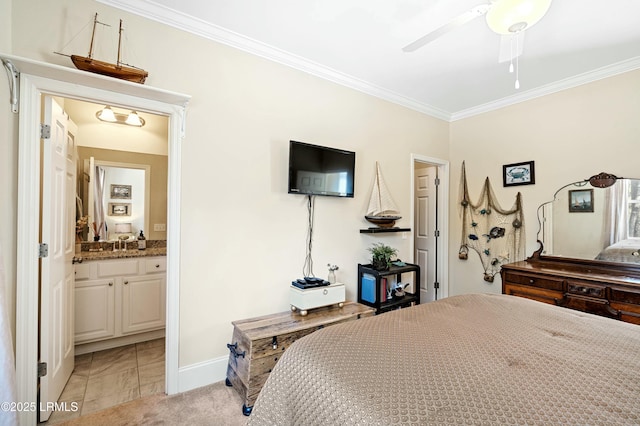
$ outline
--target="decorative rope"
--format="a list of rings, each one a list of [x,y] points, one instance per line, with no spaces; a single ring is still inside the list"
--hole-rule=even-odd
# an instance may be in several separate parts
[[[475,203],[471,202],[467,184],[465,164],[463,161],[460,188],[460,205],[462,217],[462,231],[459,258],[463,260],[468,259],[469,249],[477,251],[484,269],[484,281],[493,282],[495,274],[500,271],[501,265],[523,259],[525,246],[525,232],[521,196],[520,192],[517,193],[515,203],[511,209],[504,209],[498,203],[488,177],[485,180],[479,200]]]

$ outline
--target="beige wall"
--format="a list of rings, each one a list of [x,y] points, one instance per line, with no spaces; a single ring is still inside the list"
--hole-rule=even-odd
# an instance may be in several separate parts
[[[4,206],[0,210],[0,270],[4,271],[4,288],[0,288],[4,293],[3,299],[8,312],[13,334],[15,330],[15,323],[16,255],[15,251],[16,243],[16,211],[15,207],[17,203],[17,145],[15,141],[17,137],[17,115],[12,113],[9,101],[10,93],[7,79],[4,75],[0,84],[0,206]],[[12,0],[0,0],[0,51],[11,53],[12,29]],[[3,69],[2,74],[6,75]]]
[[[79,176],[82,171],[82,165],[85,159],[89,159],[92,155],[97,160],[103,161],[144,165],[150,165],[150,191],[149,222],[144,230],[144,233],[147,239],[158,240],[166,239],[166,232],[153,231],[153,224],[167,224],[167,156],[144,154],[121,151],[84,147],[79,147],[78,152]]]
[[[489,176],[501,206],[511,206],[518,191],[522,193],[527,239],[526,252],[528,256],[537,248],[536,235],[539,228],[536,213],[537,206],[552,199],[554,192],[564,184],[584,179],[603,171],[626,177],[639,177],[638,159],[640,155],[640,70],[606,79],[481,115],[451,123],[451,175],[452,183],[450,228],[451,236],[450,264],[451,294],[475,292],[501,293],[501,282],[498,276],[493,284],[484,282],[479,258],[473,252],[467,261],[460,261],[457,256],[461,227],[458,211],[457,183],[460,178],[461,162],[465,160],[471,198],[477,200],[484,177]],[[535,160],[535,185],[502,188],[502,164]]]
[[[396,235],[378,237],[358,233],[359,228],[368,226],[363,218],[373,177],[375,160],[379,160],[386,180],[405,217],[400,225],[409,226],[410,153],[447,159],[450,124],[222,45],[86,0],[15,1],[14,55],[70,66],[68,59],[50,53],[62,47],[97,11],[106,23],[124,19],[137,57],[129,61],[150,71],[148,85],[193,95],[188,110],[186,136],[182,150],[180,334],[180,367],[225,356],[232,329],[230,321],[289,309],[289,282],[302,276],[307,228],[306,198],[287,194],[288,141],[292,139],[356,151],[355,199],[316,198],[313,253],[315,275],[327,276],[326,263],[339,264],[338,278],[347,284],[348,300],[356,299],[357,263],[368,261],[367,246],[381,239],[398,248],[401,257],[408,258],[409,240]]]

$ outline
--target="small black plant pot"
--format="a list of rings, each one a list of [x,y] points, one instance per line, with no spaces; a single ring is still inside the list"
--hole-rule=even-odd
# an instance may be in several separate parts
[[[385,271],[389,269],[389,264],[386,260],[382,259],[373,259],[372,264],[373,269],[380,271]]]

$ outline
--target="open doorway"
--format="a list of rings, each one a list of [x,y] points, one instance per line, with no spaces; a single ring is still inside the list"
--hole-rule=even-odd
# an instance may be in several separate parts
[[[19,76],[20,97],[17,96],[17,84],[12,84],[12,109],[19,112],[18,162],[17,253],[16,275],[19,283],[16,290],[16,366],[17,400],[33,406],[38,406],[38,361],[38,316],[39,312],[40,252],[34,248],[41,247],[39,239],[41,175],[40,166],[41,126],[40,102],[42,95],[47,94],[105,104],[167,116],[169,120],[167,227],[168,255],[166,269],[166,331],[165,360],[166,368],[165,391],[170,395],[178,392],[179,291],[180,263],[180,207],[181,143],[184,136],[184,118],[189,96],[108,78],[10,55],[1,55],[2,63],[11,63],[12,76]],[[18,413],[20,424],[36,424],[37,412],[29,410]]]
[[[73,163],[66,175],[76,177],[76,185],[69,185],[71,193],[60,198],[66,200],[67,206],[53,206],[52,218],[72,212],[74,230],[71,243],[75,266],[67,265],[72,280],[68,291],[61,285],[62,291],[40,291],[41,307],[51,305],[40,315],[41,357],[47,360],[49,373],[40,379],[40,400],[57,401],[59,407],[77,408],[70,410],[54,410],[48,420],[54,424],[142,397],[165,392],[166,250],[168,151],[168,118],[157,114],[137,113],[145,126],[132,126],[100,121],[97,116],[105,105],[67,98],[45,96],[42,103],[54,102],[69,125],[69,142],[60,147],[70,151],[63,156]],[[56,349],[58,335],[65,335],[64,330],[65,316],[55,312],[67,312],[66,317],[74,321],[70,335],[75,353],[69,355],[70,371],[56,367],[65,354],[58,356],[42,344]],[[148,250],[138,251],[136,237],[145,234]],[[43,158],[43,184],[46,189],[49,165],[46,154]],[[48,256],[42,263],[54,264],[54,256]],[[50,413],[42,411],[39,420],[44,421]],[[44,144],[53,144],[56,136],[52,135]],[[56,293],[70,293],[68,297],[55,297]],[[47,320],[46,312],[51,312],[52,320]],[[43,200],[43,210],[48,204]]]
[[[415,263],[420,266],[421,270],[419,287],[421,304],[448,296],[448,214],[449,192],[449,167],[447,161],[412,154],[411,165],[412,199],[412,220],[413,228],[412,251]]]

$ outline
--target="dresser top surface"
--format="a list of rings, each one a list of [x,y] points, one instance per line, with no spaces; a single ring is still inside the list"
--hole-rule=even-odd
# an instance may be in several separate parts
[[[630,276],[624,273],[624,271],[617,272],[613,271],[607,271],[597,267],[591,267],[587,266],[581,267],[577,267],[571,264],[563,264],[562,262],[528,261],[518,261],[501,266],[503,270],[509,270],[550,275],[556,276],[560,275],[566,278],[597,281],[616,284],[640,286],[640,277]]]

